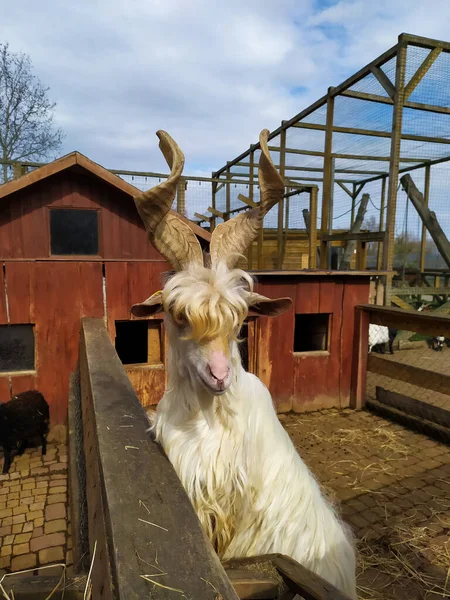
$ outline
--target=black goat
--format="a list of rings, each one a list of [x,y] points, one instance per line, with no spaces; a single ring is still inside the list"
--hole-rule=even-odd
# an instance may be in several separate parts
[[[39,391],[32,390],[18,394],[10,402],[0,404],[0,444],[3,448],[4,456],[3,474],[8,474],[12,459],[12,451],[16,451],[18,455],[22,455],[29,444],[38,440],[42,446],[42,455],[46,455],[46,440],[49,429],[49,407],[43,395]]]

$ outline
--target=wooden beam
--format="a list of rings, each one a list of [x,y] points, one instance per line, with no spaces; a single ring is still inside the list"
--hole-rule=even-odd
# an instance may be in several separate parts
[[[343,96],[361,100],[392,105],[393,103],[392,98],[379,95],[351,90],[347,89],[340,94]]]
[[[388,162],[391,158],[387,156],[361,155],[338,153],[333,153],[333,157],[339,159],[361,160],[366,161],[375,161]],[[325,152],[315,151],[302,149],[286,148],[285,152],[289,154],[307,155],[308,156],[325,157]],[[423,162],[424,158],[402,157],[400,160],[401,162],[414,163]],[[276,146],[270,146],[269,151],[280,152],[280,147]]]
[[[256,206],[256,205],[253,201],[242,194],[239,194],[238,197],[239,200],[247,205],[252,208]],[[251,190],[251,195],[253,195],[253,184]]]
[[[348,234],[349,238],[347,239],[346,244],[340,266],[341,270],[346,270],[350,268],[351,259],[355,246],[356,239],[352,236],[360,234],[360,230],[363,222],[370,196],[366,192],[362,197],[361,201],[359,205],[356,217]],[[367,241],[361,239],[360,235],[358,241]]]
[[[429,210],[424,201],[424,198],[415,185],[410,175],[406,173],[400,180],[402,186],[415,208],[436,245],[437,248],[447,265],[450,267],[450,244],[436,217],[435,213]]]
[[[450,394],[450,376],[426,369],[409,365],[372,353],[368,356],[367,366],[367,370],[380,375],[405,382],[423,388],[445,394]]]
[[[420,256],[420,270],[422,274],[425,269],[426,247],[426,227],[424,223],[422,223],[421,239]],[[431,172],[431,168],[428,164],[425,168],[425,174],[424,197],[424,203],[427,208],[429,204],[430,178]]]
[[[349,241],[370,242],[374,242],[383,241],[386,232],[346,232],[344,233],[337,233],[321,235],[320,238],[325,237],[325,241]]]
[[[379,231],[384,231],[385,227],[384,226],[384,221],[386,202],[386,194],[387,180],[385,176],[382,180],[382,184],[380,204],[380,210]],[[383,240],[378,244],[377,259],[377,267],[380,271],[382,267],[383,257]]]
[[[355,342],[353,345],[353,359],[351,379],[350,407],[354,409],[359,409],[364,406],[366,398],[366,385],[367,369],[368,347],[369,317],[369,313],[358,306],[355,310]]]
[[[352,198],[353,198],[353,193],[340,181],[336,180],[336,182],[341,188],[342,189]]]
[[[317,269],[317,264],[320,258],[319,250],[317,246],[317,220],[318,198],[318,191],[317,187],[311,189],[310,194],[310,215],[309,248],[309,269]]]
[[[407,100],[412,93],[431,67],[442,51],[442,48],[437,47],[430,51],[430,52],[419,67],[408,83],[405,88],[405,100]]]
[[[218,217],[224,219],[226,214],[212,207],[208,207],[208,209],[207,209],[214,217]]]
[[[406,46],[399,43],[397,55],[394,106],[392,121],[392,131],[390,155],[389,178],[386,217],[386,235],[383,247],[383,267],[385,270],[392,271],[394,257],[395,239],[395,226],[397,195],[401,139],[402,121],[404,98],[404,87],[406,64]],[[388,277],[386,281],[385,290],[385,304],[390,305],[391,284],[392,278]]]
[[[393,103],[391,99],[383,96],[350,90],[346,90],[340,95],[362,100],[392,105]],[[415,102],[406,101],[404,105],[407,108],[443,114],[450,114],[450,108],[446,107]]]
[[[372,73],[386,92],[391,99],[393,99],[395,95],[395,87],[391,81],[381,68],[373,64],[370,69]]]
[[[446,288],[437,286],[433,287],[425,286],[409,286],[411,287],[393,288],[392,292],[399,296],[407,296],[434,295],[450,295],[450,288]]]
[[[284,205],[284,199],[281,199],[278,204],[278,222],[277,245],[277,268],[281,270],[282,268],[284,256],[283,251],[283,227]],[[284,128],[280,134],[280,167],[279,171],[282,178],[284,179],[285,174],[286,154],[286,131]]]
[[[413,331],[425,335],[450,337],[450,316],[446,315],[429,313],[422,311],[406,311],[398,308],[382,306],[368,305],[363,305],[360,307],[369,312],[370,323],[407,331]],[[399,290],[395,288],[395,293],[398,295]]]
[[[251,600],[255,598],[259,600],[272,600],[277,597],[279,584],[279,579],[275,576],[269,576],[262,573],[236,569],[229,569],[225,571],[231,582],[236,593],[241,600]]]
[[[206,215],[195,212],[194,215],[197,219],[200,219],[200,221],[208,221],[208,223],[211,219],[211,217]]]
[[[422,418],[448,428],[450,433],[450,411],[410,397],[383,389],[382,387],[376,386],[376,397],[377,401],[420,418]]]
[[[330,211],[330,207],[334,183],[333,178],[332,142],[334,113],[334,98],[332,95],[332,87],[328,91],[327,105],[326,128],[324,151],[324,178],[322,194],[321,238],[320,257],[320,267],[325,270],[328,266],[328,243],[323,236],[331,232],[329,231]]]

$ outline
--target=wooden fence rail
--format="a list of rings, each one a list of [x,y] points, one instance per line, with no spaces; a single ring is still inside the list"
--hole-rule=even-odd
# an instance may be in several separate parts
[[[351,406],[356,409],[364,406],[366,402],[366,383],[367,371],[440,393],[450,395],[450,375],[399,362],[376,354],[368,354],[368,334],[369,324],[380,325],[400,330],[410,331],[433,337],[442,336],[450,338],[450,316],[438,314],[430,314],[397,308],[391,308],[372,305],[361,305],[356,308],[357,337],[354,349],[355,357],[352,381]],[[381,388],[377,388],[377,402],[388,404],[396,410],[404,410],[406,405],[410,413],[416,417],[423,417],[428,421],[432,416],[439,426],[443,424],[442,413],[420,401],[386,391]],[[396,396],[390,399],[386,396]]]

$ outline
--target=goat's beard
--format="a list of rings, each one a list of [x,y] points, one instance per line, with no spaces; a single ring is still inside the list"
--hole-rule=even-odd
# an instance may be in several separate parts
[[[198,400],[200,408],[207,423],[210,429],[213,430],[215,427],[215,397],[209,392],[201,388],[198,393]]]

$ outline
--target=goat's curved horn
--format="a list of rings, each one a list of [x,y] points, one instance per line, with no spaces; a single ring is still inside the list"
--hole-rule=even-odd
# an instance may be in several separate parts
[[[264,217],[271,208],[283,198],[284,192],[284,182],[273,163],[268,148],[268,140],[269,132],[266,128],[260,134],[259,138],[261,151],[258,173],[260,189],[260,204],[253,208],[217,226],[212,235],[210,245],[211,262],[213,266],[220,261],[225,261],[229,268],[233,267],[248,247],[254,240],[263,224]]]
[[[168,179],[157,186],[135,197],[135,203],[140,216],[144,224],[150,241],[157,249],[172,265],[177,270],[181,270],[192,263],[203,264],[203,253],[199,242],[191,228],[174,213],[170,212],[177,190],[177,186],[184,168],[184,155],[176,143],[167,132],[161,130],[156,133],[160,140],[160,148],[171,170]]]

